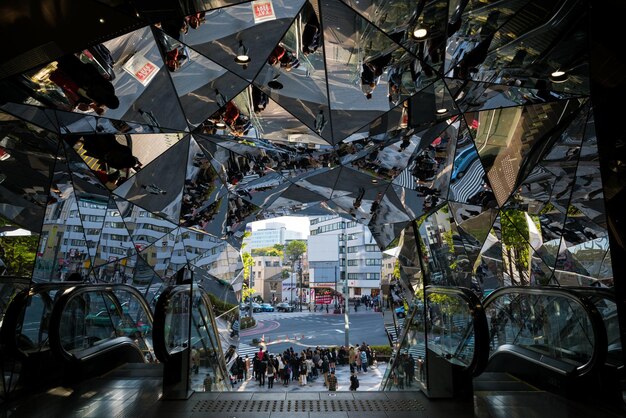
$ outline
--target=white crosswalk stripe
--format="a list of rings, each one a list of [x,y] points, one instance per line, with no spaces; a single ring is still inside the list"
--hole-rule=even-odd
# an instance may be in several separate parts
[[[484,171],[479,159],[476,159],[470,166],[463,177],[450,185],[450,194],[449,199],[458,202],[468,202],[471,197],[482,190]]]

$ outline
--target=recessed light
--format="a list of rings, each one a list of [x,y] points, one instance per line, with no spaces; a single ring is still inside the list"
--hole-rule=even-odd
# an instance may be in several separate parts
[[[414,38],[418,39],[422,39],[426,37],[428,33],[427,29],[423,27],[416,27],[413,32],[413,34]]]
[[[105,21],[102,17],[101,19],[100,17],[99,22],[103,24],[104,22],[105,24]]]
[[[559,69],[554,71],[550,74],[550,80],[555,83],[560,83],[565,82],[568,78],[568,74],[564,71]]]
[[[447,113],[448,111],[448,109],[444,108],[440,108],[436,110],[436,113],[441,115]]]

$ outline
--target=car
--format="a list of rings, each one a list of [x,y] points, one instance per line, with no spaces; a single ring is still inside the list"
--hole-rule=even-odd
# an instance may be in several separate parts
[[[398,318],[405,318],[406,314],[406,312],[404,306],[400,306],[400,307],[395,308],[395,313]]]
[[[462,178],[465,172],[474,160],[478,159],[478,155],[473,146],[470,146],[459,153],[454,160],[452,176],[451,177],[451,182]]]
[[[274,312],[275,308],[270,304],[268,303],[265,303],[261,304],[261,311],[264,312]]]
[[[295,309],[295,307],[285,302],[283,302],[276,305],[276,310],[280,312],[293,312]]]

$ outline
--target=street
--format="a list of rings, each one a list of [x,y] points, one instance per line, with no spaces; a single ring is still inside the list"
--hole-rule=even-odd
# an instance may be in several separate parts
[[[340,346],[345,344],[344,314],[332,314],[332,308],[329,314],[325,312],[310,312],[306,310],[302,312],[268,312],[254,313],[254,317],[257,321],[257,326],[252,329],[242,330],[240,334],[240,347],[238,351],[240,355],[250,354],[258,351],[258,347],[252,344],[252,339],[264,340],[266,348],[272,353],[279,353],[290,347],[298,350],[305,347],[326,346]],[[386,345],[390,344],[385,332],[382,313],[369,310],[367,312],[362,305],[357,313],[351,311],[349,317],[349,338],[352,345],[364,342],[370,345]],[[385,315],[392,315],[389,311]]]

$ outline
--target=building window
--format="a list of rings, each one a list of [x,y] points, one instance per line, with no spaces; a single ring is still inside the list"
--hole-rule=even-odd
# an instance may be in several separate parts
[[[359,287],[354,287],[354,295],[356,296],[360,296],[361,294],[361,288]]]
[[[374,266],[381,265],[381,259],[366,259],[365,265],[368,266]]]
[[[351,259],[347,261],[348,266],[357,266],[359,260]]]
[[[358,252],[359,248],[358,246],[354,246],[352,247],[347,247],[347,253],[354,253]]]
[[[379,280],[380,278],[380,274],[378,273],[366,273],[365,275],[366,280]]]
[[[370,252],[375,252],[379,251],[379,250],[378,246],[369,244],[370,245],[365,245],[365,251]]]

